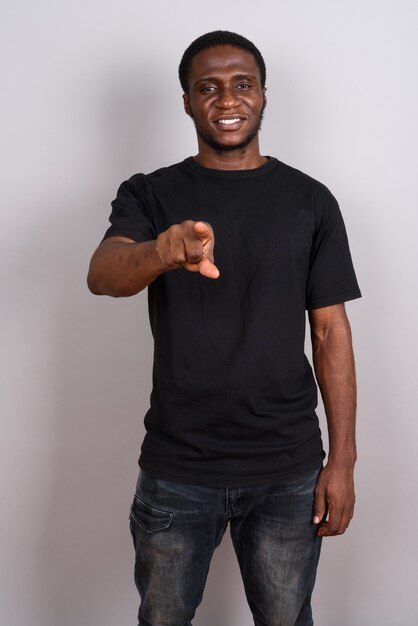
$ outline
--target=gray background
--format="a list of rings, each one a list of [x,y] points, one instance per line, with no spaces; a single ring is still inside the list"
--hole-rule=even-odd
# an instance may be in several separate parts
[[[184,114],[176,72],[181,53],[193,38],[216,27],[237,30],[261,47],[268,67],[268,106],[261,138],[262,150],[309,173],[329,186],[340,202],[349,232],[352,251],[364,298],[348,305],[356,349],[359,384],[359,452],[356,517],[346,536],[325,540],[315,598],[316,623],[321,626],[410,626],[418,622],[416,597],[417,551],[417,381],[415,359],[417,344],[417,64],[417,2],[398,0],[221,2],[66,0],[5,0],[1,16],[1,244],[1,414],[0,621],[7,626],[121,626],[135,623],[137,600],[132,577],[132,552],[127,517],[137,474],[137,460],[150,388],[151,343],[144,293],[131,299],[95,298],[87,291],[85,277],[89,258],[106,228],[110,205],[119,183],[137,171],[151,171],[197,152],[193,127]],[[251,622],[229,538],[225,539],[212,564],[204,600],[195,621],[198,626],[249,626]]]

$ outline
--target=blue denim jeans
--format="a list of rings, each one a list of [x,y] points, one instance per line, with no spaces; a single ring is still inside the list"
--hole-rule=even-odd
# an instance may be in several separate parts
[[[233,544],[238,560],[247,598],[256,626],[312,626],[311,597],[319,558],[321,541],[316,535],[317,528],[312,523],[314,489],[320,469],[280,485],[236,488],[216,488],[179,484],[153,478],[140,472],[130,517],[130,526],[135,548],[135,580],[141,600],[138,616],[138,626],[190,626],[196,610],[201,601],[211,559],[229,523]]]

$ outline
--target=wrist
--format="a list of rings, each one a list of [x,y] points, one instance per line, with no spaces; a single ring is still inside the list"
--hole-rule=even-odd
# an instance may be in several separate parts
[[[168,271],[172,269],[164,260],[161,252],[161,248],[159,246],[159,235],[156,240],[151,241],[154,259],[156,267],[158,274],[161,274]]]
[[[354,470],[355,465],[357,460],[357,455],[355,451],[350,453],[348,455],[346,451],[342,454],[334,454],[331,452],[329,453],[328,458],[327,464],[333,467],[346,470],[347,471]]]

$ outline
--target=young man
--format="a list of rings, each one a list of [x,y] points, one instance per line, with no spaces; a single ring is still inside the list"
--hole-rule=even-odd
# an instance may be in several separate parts
[[[152,401],[145,419],[146,433],[139,462],[141,468],[131,512],[131,529],[136,550],[135,579],[140,595],[139,626],[189,626],[202,596],[211,557],[229,524],[248,600],[256,626],[307,626],[312,624],[311,598],[322,537],[344,533],[354,509],[353,471],[356,458],[354,430],[356,402],[354,360],[344,302],[360,296],[350,256],[344,224],[336,201],[324,185],[271,157],[259,154],[259,129],[266,104],[265,67],[260,51],[248,40],[231,32],[215,31],[196,39],[184,53],[179,70],[185,110],[195,123],[199,154],[148,175],[138,174],[122,184],[112,205],[111,225],[91,261],[88,283],[93,294],[132,296],[148,286],[150,319],[155,342]],[[329,453],[326,467],[316,413],[317,387],[304,351],[305,311],[309,311],[315,372],[325,404],[329,435]]]

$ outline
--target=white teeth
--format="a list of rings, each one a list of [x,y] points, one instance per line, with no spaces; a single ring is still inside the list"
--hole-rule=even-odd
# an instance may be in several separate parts
[[[218,120],[218,124],[219,123],[227,125],[230,125],[236,123],[240,121],[240,118],[235,118],[231,119],[222,119]]]

